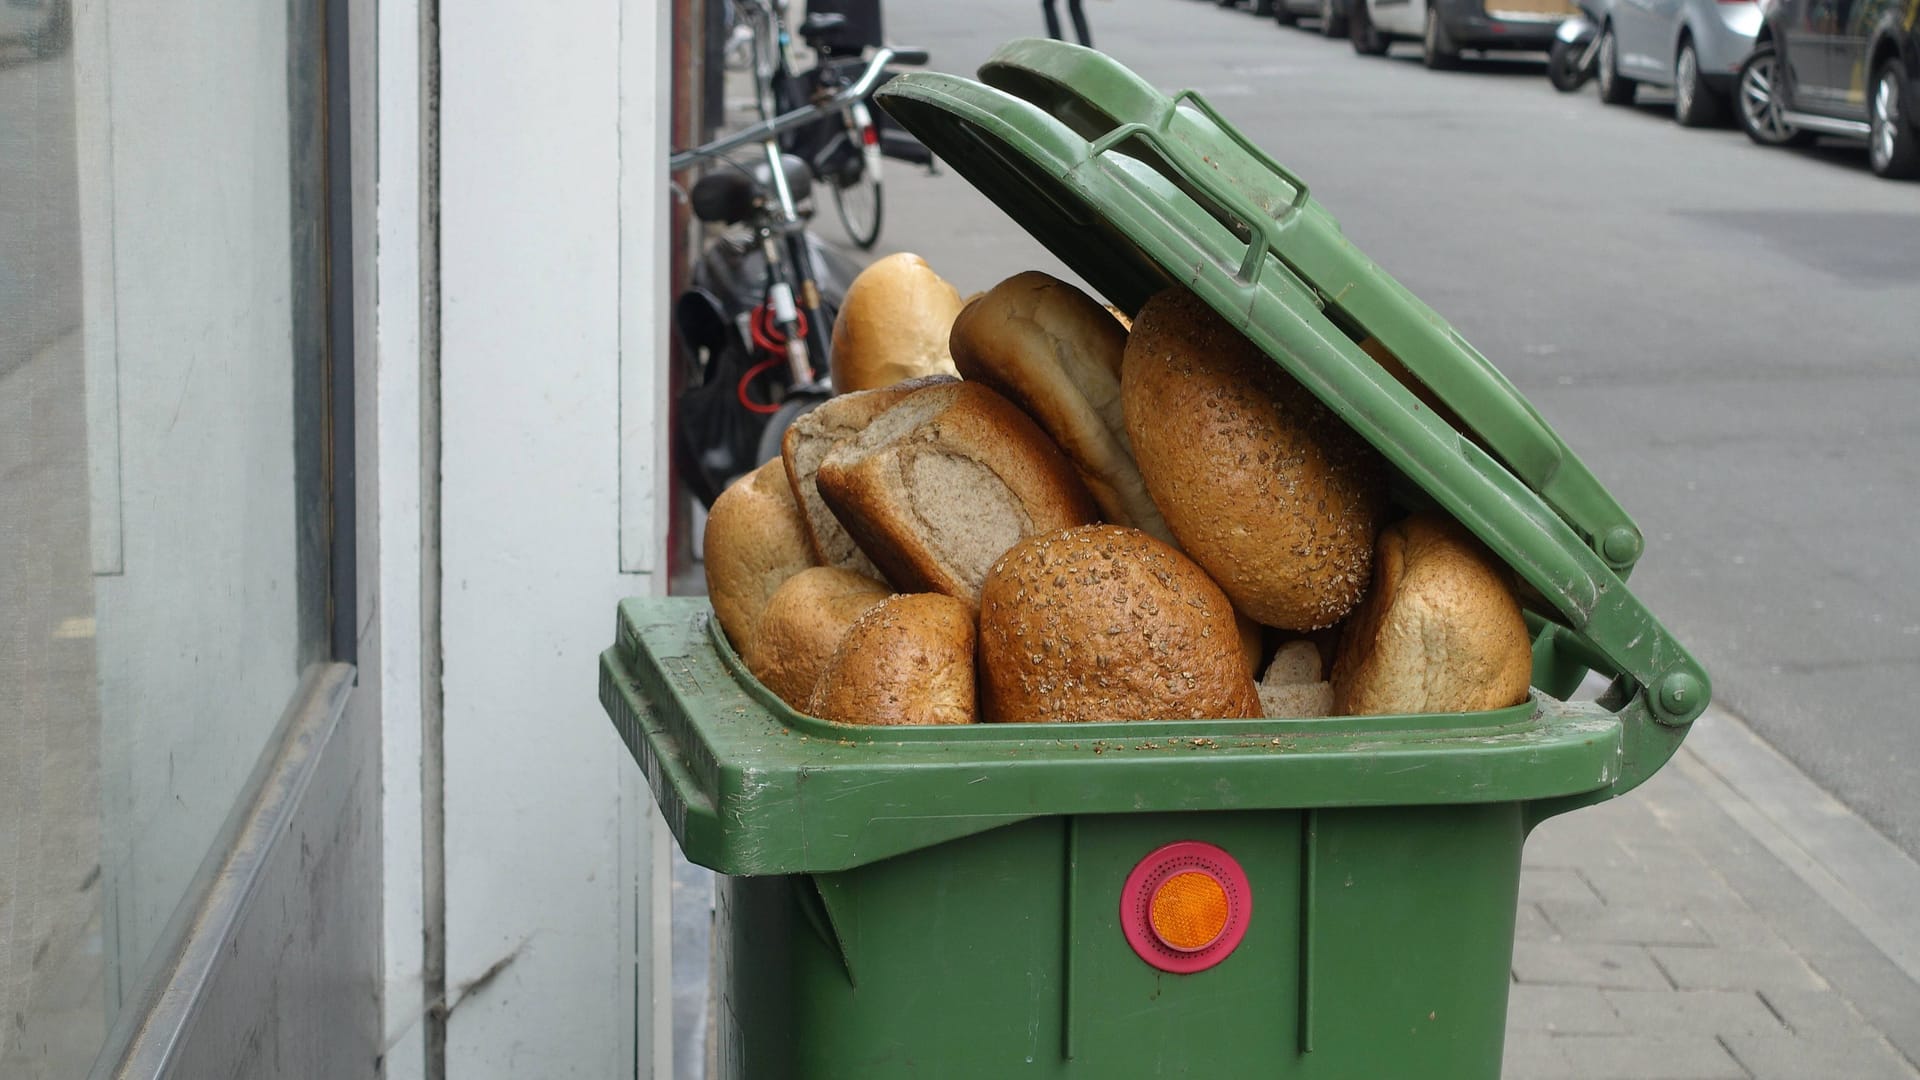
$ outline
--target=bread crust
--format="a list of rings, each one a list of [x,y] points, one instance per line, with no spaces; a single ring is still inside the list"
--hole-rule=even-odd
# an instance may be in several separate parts
[[[837,442],[854,437],[879,415],[919,389],[955,380],[949,375],[934,375],[899,382],[891,386],[837,395],[795,420],[782,437],[782,461],[791,487],[803,514],[803,525],[816,561],[822,565],[835,566],[878,579],[883,575],[858,546],[821,498],[815,479],[819,463]]]
[[[1073,285],[1036,270],[1006,279],[963,310],[953,326],[949,348],[962,377],[991,386],[1029,414],[1068,456],[1108,521],[1138,528],[1172,544],[1173,537],[1142,481],[1127,435],[1121,401],[1120,371],[1127,340],[1126,330],[1108,311]]]
[[[1256,687],[1243,655],[1230,602],[1202,569],[1171,546],[1140,531],[1114,525],[1098,524],[1046,533],[1018,544],[995,564],[982,591],[979,664],[983,720],[999,722],[1068,722],[1258,716],[1262,710]]]
[[[1373,538],[1386,505],[1385,467],[1375,450],[1193,293],[1178,287],[1157,294],[1138,312],[1125,354],[1121,389],[1126,425],[1146,487],[1184,550],[1213,577],[1241,611],[1265,625],[1301,632],[1336,624],[1357,604],[1368,582]]]
[[[830,371],[835,390],[844,393],[890,386],[901,381],[928,375],[956,373],[947,345],[951,327],[963,304],[957,291],[916,254],[898,253],[876,260],[859,273],[849,286],[831,333]]]
[[[1446,515],[1426,511],[1387,527],[1378,541],[1372,589],[1344,629],[1332,672],[1335,710],[1344,715],[1447,713],[1503,708],[1526,700],[1531,672],[1531,649],[1524,618],[1511,586],[1511,573],[1463,527]]]
[[[804,708],[814,685],[846,633],[858,618],[892,594],[886,585],[860,574],[835,567],[815,566],[793,575],[772,594],[741,657],[751,672],[778,697],[798,710]]]
[[[721,626],[737,651],[746,647],[771,596],[789,578],[815,563],[802,518],[780,461],[772,460],[736,480],[716,499],[710,511],[703,540],[703,561],[709,597]]]
[[[971,609],[963,602],[942,594],[898,594],[872,608],[850,627],[808,697],[807,713],[840,723],[864,725],[936,725],[972,723],[976,718],[975,631]]]
[[[907,591],[944,593],[977,606],[980,585],[993,560],[1024,537],[1098,519],[1096,507],[1069,462],[1025,413],[983,385],[962,381],[922,389],[875,419],[859,436],[836,445],[820,463],[816,483],[827,505],[891,583]]]

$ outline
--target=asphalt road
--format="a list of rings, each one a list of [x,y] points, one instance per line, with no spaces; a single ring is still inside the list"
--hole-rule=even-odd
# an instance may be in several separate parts
[[[1248,135],[1305,178],[1355,243],[1451,321],[1524,391],[1643,527],[1648,549],[1631,585],[1713,674],[1717,699],[1908,852],[1920,856],[1920,712],[1912,703],[1920,667],[1920,185],[1880,181],[1867,170],[1863,151],[1838,145],[1801,152],[1759,149],[1735,130],[1685,131],[1658,97],[1626,109],[1551,90],[1538,60],[1488,60],[1445,75],[1424,70],[1410,45],[1381,60],[1354,56],[1348,45],[1198,0],[1088,0],[1094,43],[1165,89],[1197,87]],[[884,250],[918,250],[966,293],[1023,269],[1060,265],[953,172],[931,178],[898,165],[888,175]],[[1032,0],[890,5],[888,38],[933,49],[935,69],[969,73],[1001,42],[1042,29]],[[838,237],[829,210],[820,232]]]

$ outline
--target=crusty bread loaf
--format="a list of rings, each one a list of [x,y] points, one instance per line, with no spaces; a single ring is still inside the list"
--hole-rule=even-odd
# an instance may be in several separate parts
[[[1242,654],[1250,674],[1257,674],[1265,651],[1264,628],[1236,610],[1235,615],[1236,628],[1240,641]]]
[[[1358,715],[1477,711],[1515,705],[1527,697],[1531,668],[1531,649],[1524,618],[1510,586],[1510,573],[1465,528],[1443,514],[1425,511],[1386,528],[1378,540],[1371,590],[1344,629],[1331,676],[1337,712]]]
[[[782,458],[789,481],[804,515],[804,522],[816,561],[849,570],[877,579],[882,575],[824,503],[815,484],[819,463],[836,443],[858,434],[871,420],[918,389],[954,380],[952,376],[936,375],[900,382],[888,387],[840,394],[796,419],[782,437]]]
[[[859,435],[836,445],[820,463],[816,482],[828,506],[891,583],[905,591],[945,593],[977,606],[980,585],[993,561],[1024,537],[1096,520],[1097,510],[1068,461],[1026,414],[985,386],[963,381],[923,388],[872,421]]]
[[[847,724],[928,725],[971,723],[976,718],[975,629],[971,608],[964,602],[942,594],[899,594],[869,609],[846,633],[810,695],[806,711],[815,716]]]
[[[1204,572],[1176,549],[1138,530],[1102,523],[1048,533],[1020,543],[994,564],[981,596],[979,661],[983,719],[1000,722],[1103,721],[1258,716],[1261,708],[1256,687],[1241,650],[1230,602]]]
[[[949,349],[963,378],[987,384],[1027,412],[1068,456],[1109,522],[1139,528],[1170,544],[1174,540],[1140,477],[1127,436],[1121,402],[1120,371],[1128,333],[1102,306],[1073,286],[1036,270],[1006,279],[961,312],[953,327]]]
[[[716,499],[710,511],[703,540],[703,560],[709,597],[721,626],[737,651],[746,647],[771,596],[788,578],[814,564],[803,521],[780,461],[774,459],[736,480]]]
[[[833,385],[839,393],[875,389],[925,375],[956,373],[948,351],[948,334],[962,304],[958,292],[917,255],[898,253],[876,260],[859,273],[849,287],[832,330],[830,364]]]
[[[1321,628],[1341,620],[1359,599],[1367,584],[1372,541],[1386,504],[1385,467],[1375,451],[1212,309],[1183,287],[1158,293],[1138,313],[1126,348],[1122,392],[1126,425],[1145,484],[1182,548],[1219,583],[1240,611],[1264,624],[1294,631]]]
[[[1264,716],[1271,718],[1315,718],[1335,715],[1331,683],[1322,677],[1322,662],[1318,647],[1311,640],[1299,639],[1281,646],[1260,682],[1258,689]]]
[[[804,709],[811,690],[849,627],[867,611],[891,595],[889,588],[874,579],[848,570],[821,566],[800,571],[775,590],[741,656],[751,672],[781,699],[797,709]]]

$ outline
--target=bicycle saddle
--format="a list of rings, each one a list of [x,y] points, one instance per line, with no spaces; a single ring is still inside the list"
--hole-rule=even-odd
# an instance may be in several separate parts
[[[782,167],[792,199],[797,204],[806,200],[810,196],[812,177],[811,169],[807,162],[798,156],[783,153],[781,157]],[[771,178],[766,164],[762,161],[753,166],[754,180],[771,194]]]
[[[735,169],[722,169],[710,172],[696,182],[688,195],[695,217],[706,223],[736,224],[750,218],[761,199],[771,197],[770,176],[765,163],[753,166],[750,177]],[[809,197],[811,188],[811,172],[806,162],[795,156],[783,153],[782,162],[790,193],[796,205]]]
[[[751,178],[731,170],[709,172],[693,185],[689,198],[695,217],[704,222],[732,224],[745,220],[752,213],[759,194],[758,186]]]

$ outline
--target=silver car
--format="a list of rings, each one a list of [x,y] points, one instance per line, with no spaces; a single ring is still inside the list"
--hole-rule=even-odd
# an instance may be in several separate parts
[[[1596,77],[1602,101],[1611,104],[1630,104],[1639,83],[1671,88],[1675,98],[1675,118],[1685,126],[1706,126],[1721,123],[1727,115],[1731,91],[1763,22],[1759,4],[1753,0],[1597,0],[1602,26]]]

